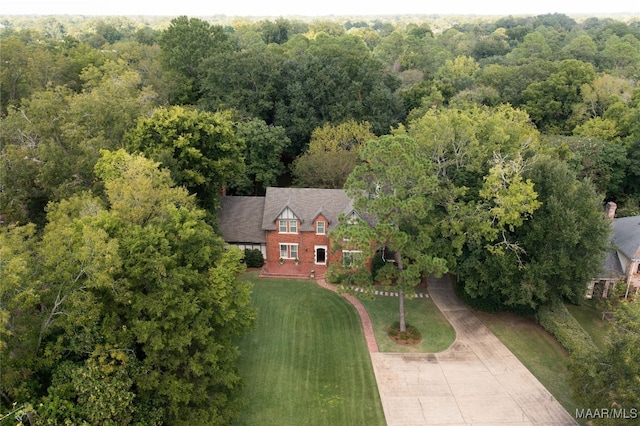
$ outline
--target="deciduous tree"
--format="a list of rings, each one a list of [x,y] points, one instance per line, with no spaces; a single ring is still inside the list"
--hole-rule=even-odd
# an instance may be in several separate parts
[[[203,61],[212,56],[232,49],[228,36],[221,25],[212,25],[201,19],[181,16],[172,20],[170,26],[162,32],[159,42],[162,52],[162,58],[167,69],[173,72],[175,77],[182,82],[182,86],[176,94],[177,101],[184,104],[196,104],[199,98],[200,80],[203,71],[202,66]]]
[[[151,116],[141,118],[136,125],[126,136],[126,144],[131,151],[144,153],[148,157],[160,162],[166,168],[171,170],[172,178],[177,184],[182,185],[197,196],[202,206],[213,211],[221,190],[244,173],[243,155],[245,148],[244,141],[237,136],[230,114],[221,112],[215,114],[181,106],[157,109]]]
[[[229,424],[239,411],[235,393],[241,382],[234,363],[238,355],[234,339],[249,328],[255,316],[249,305],[250,288],[238,278],[244,268],[239,249],[223,250],[223,241],[204,220],[205,214],[184,188],[174,186],[168,170],[162,170],[151,160],[122,151],[105,152],[96,166],[96,174],[104,183],[106,201],[84,193],[50,205],[41,238],[33,233],[33,226],[0,228],[2,310],[0,314],[2,404],[31,403],[31,418],[61,423],[86,424]]]
[[[479,246],[470,246],[465,261],[461,264],[460,272],[465,291],[471,298],[482,301],[486,308],[501,309],[504,305],[514,308],[537,309],[540,305],[567,299],[579,304],[584,296],[588,281],[597,275],[609,241],[610,225],[602,211],[602,198],[588,181],[579,181],[573,172],[561,161],[544,158],[537,161],[532,169],[523,175],[532,181],[541,205],[522,225],[502,233],[503,246],[511,250],[488,250]]]
[[[253,119],[249,121],[243,121],[237,124],[237,136],[244,141],[245,146],[244,153],[245,173],[236,175],[230,183],[231,188],[240,194],[251,195],[263,194],[267,187],[276,185],[278,179],[285,171],[285,167],[282,161],[282,156],[290,143],[284,128],[275,126],[269,126],[263,121],[259,119]]]
[[[311,137],[308,150],[296,159],[292,165],[292,171],[296,185],[304,187],[334,188],[341,189],[350,173],[359,162],[359,150],[365,142],[377,138],[371,130],[371,126],[366,122],[359,123],[354,120],[350,120],[338,125],[327,123],[323,126],[314,130]]]

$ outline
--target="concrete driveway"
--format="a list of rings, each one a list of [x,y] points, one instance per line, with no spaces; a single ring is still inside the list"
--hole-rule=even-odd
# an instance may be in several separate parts
[[[429,295],[450,322],[456,331],[456,341],[447,351],[433,354],[370,353],[387,423],[391,426],[446,425],[577,425],[576,421],[520,362],[457,298],[448,277],[429,280]]]

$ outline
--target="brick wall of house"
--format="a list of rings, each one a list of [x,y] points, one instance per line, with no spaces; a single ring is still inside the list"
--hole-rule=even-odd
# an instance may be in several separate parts
[[[339,261],[341,257],[341,253],[332,253],[331,243],[326,233],[328,225],[327,220],[320,214],[313,222],[314,231],[300,231],[300,223],[298,223],[298,234],[280,234],[278,230],[266,232],[267,257],[268,263],[275,263],[279,262],[280,256],[280,244],[298,244],[298,257],[300,264],[315,264],[316,246],[326,246],[326,264]],[[325,234],[316,234],[318,220],[325,222]],[[293,259],[286,259],[285,262],[293,262]]]

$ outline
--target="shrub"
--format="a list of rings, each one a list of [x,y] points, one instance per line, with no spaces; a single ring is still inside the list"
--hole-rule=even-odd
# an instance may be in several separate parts
[[[371,274],[373,278],[374,281],[377,281],[377,274],[380,269],[385,266],[385,262],[380,251],[378,251],[373,258],[371,264]]]
[[[333,284],[342,284],[346,286],[350,286],[365,287],[371,285],[371,275],[369,271],[365,269],[346,269],[340,265],[330,265],[325,275],[326,281]]]
[[[536,315],[538,321],[543,328],[552,334],[565,349],[572,355],[581,356],[585,356],[598,349],[587,332],[582,327],[566,308],[560,300],[541,306]]]
[[[259,268],[263,266],[264,262],[264,258],[262,252],[258,249],[244,249],[244,261],[247,267],[254,268]]]

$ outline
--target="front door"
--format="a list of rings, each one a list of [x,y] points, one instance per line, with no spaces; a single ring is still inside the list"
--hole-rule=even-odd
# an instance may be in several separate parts
[[[326,257],[327,247],[325,246],[315,246],[315,264],[320,265],[325,265],[326,263]]]

